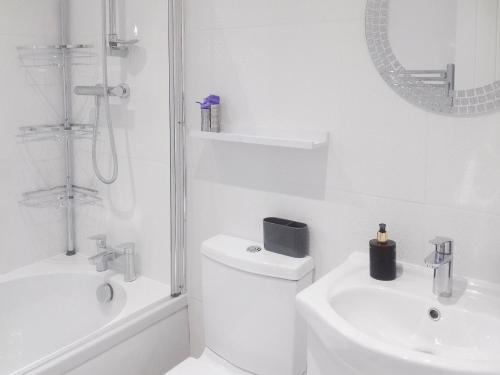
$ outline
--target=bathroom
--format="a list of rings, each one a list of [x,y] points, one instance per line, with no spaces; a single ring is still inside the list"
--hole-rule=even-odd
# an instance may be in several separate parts
[[[495,354],[500,346],[500,255],[497,232],[500,224],[500,151],[500,86],[498,0],[0,0],[0,79],[5,89],[0,94],[2,197],[0,264],[0,375],[40,374],[201,375],[414,375],[500,375],[500,362]],[[378,248],[396,242],[389,267],[394,280],[376,280]],[[287,241],[297,254],[275,253],[291,234],[302,233],[301,240]],[[207,120],[199,103],[210,95],[218,96]],[[264,218],[281,218],[292,224],[285,228]],[[206,132],[206,121],[218,126]]]

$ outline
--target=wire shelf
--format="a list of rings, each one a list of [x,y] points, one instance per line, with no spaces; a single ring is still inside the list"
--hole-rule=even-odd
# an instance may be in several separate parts
[[[92,137],[94,126],[93,124],[71,124],[71,130],[65,129],[64,124],[55,124],[53,125],[24,126],[20,128],[20,133],[16,136],[24,142],[32,142],[48,140],[63,141],[70,135],[75,139],[91,139]]]
[[[22,67],[27,68],[37,68],[41,69],[54,67],[59,68],[63,67],[65,64],[76,65],[95,65],[95,57],[97,56],[92,50],[92,46],[85,44],[79,44],[75,45],[44,45],[22,46],[17,47],[20,62]]]
[[[99,196],[99,192],[96,190],[73,185],[73,196],[68,198],[65,186],[58,186],[56,187],[27,192],[22,195],[23,199],[18,203],[26,207],[47,208],[62,208],[67,206],[70,200],[73,204],[86,205],[96,205],[102,202],[102,200]]]

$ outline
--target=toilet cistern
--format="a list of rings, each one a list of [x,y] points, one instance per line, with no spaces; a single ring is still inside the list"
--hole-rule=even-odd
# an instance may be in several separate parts
[[[203,242],[201,249],[202,261],[201,267],[202,275],[203,316],[205,329],[205,349],[200,359],[188,358],[166,374],[171,375],[305,375],[307,352],[306,351],[307,327],[299,317],[296,308],[296,295],[312,283],[314,264],[312,257],[296,258],[268,251],[261,243],[224,235],[218,235]]]

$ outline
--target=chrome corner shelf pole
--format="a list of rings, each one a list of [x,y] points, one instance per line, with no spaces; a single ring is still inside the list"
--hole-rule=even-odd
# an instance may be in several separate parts
[[[66,227],[66,255],[71,256],[76,254],[75,241],[75,235],[73,191],[73,143],[71,119],[71,66],[67,50],[63,47],[62,52],[62,71],[63,93],[63,121],[65,134],[64,141],[65,172],[66,207],[65,205]],[[60,45],[69,45],[69,38],[67,24],[68,4],[67,0],[61,0],[60,5],[60,32],[61,38]]]
[[[169,50],[169,81],[170,87],[169,92],[170,114],[169,118],[170,134],[170,206],[171,218],[170,222],[171,230],[171,293],[175,298],[186,291],[186,174],[185,151],[185,139],[186,135],[184,118],[183,73],[183,0],[168,0]]]

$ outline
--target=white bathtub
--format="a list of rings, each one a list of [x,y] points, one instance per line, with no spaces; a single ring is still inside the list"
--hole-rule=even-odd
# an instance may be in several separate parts
[[[145,374],[158,375],[164,373],[189,355],[189,340],[186,296],[171,299],[169,286],[141,276],[132,283],[123,283],[123,276],[112,271],[97,273],[83,256],[67,257],[61,255],[0,276],[0,375],[43,374],[111,374],[129,375]],[[113,300],[106,304],[99,304],[95,294],[97,287],[104,283],[111,283],[114,293]]]

